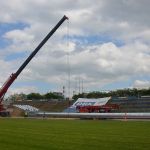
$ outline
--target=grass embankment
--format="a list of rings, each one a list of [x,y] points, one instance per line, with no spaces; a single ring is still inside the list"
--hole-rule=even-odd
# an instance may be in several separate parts
[[[100,121],[96,120],[92,121],[82,120],[51,120],[29,119],[0,119],[0,149],[5,150],[64,150],[149,150],[150,146],[150,122],[138,122],[136,121],[132,122],[110,121]]]
[[[25,105],[30,105],[34,107],[38,108],[42,111],[58,112],[61,112],[65,109],[69,107],[69,102],[67,101],[55,101],[57,102],[53,101],[47,101],[49,102],[41,101],[17,101],[19,102],[15,102],[12,104]],[[73,103],[72,101],[70,105]]]

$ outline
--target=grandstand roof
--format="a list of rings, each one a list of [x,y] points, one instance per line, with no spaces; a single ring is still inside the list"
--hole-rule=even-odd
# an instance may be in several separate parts
[[[110,97],[106,97],[104,98],[92,99],[84,98],[80,98],[71,106],[72,108],[78,106],[100,106],[104,105],[109,101]]]

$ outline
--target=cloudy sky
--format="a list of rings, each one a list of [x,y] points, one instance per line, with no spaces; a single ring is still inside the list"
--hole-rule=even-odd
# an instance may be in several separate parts
[[[29,64],[26,68],[20,75],[8,91],[9,94],[22,92],[26,93],[33,92],[37,92],[44,93],[50,91],[62,91],[62,87],[64,86],[68,87],[68,70],[70,70],[70,84],[71,90],[79,91],[79,81],[81,87],[82,83],[84,91],[112,90],[113,89],[134,87],[141,88],[145,88],[150,86],[150,21],[149,17],[150,11],[150,0],[85,0],[87,1],[79,0],[17,0],[0,0],[0,64],[1,68],[0,75],[0,86],[4,83],[11,73],[15,73],[19,67],[45,36],[65,14],[69,17],[69,22],[65,21],[63,24]],[[69,59],[70,69],[68,69],[68,61]]]

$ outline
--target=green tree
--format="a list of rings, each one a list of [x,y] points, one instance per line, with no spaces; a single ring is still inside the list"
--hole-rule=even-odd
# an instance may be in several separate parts
[[[43,96],[41,94],[37,93],[31,93],[27,95],[27,99],[31,100],[36,99],[43,99]]]
[[[44,95],[45,100],[46,99],[63,99],[65,98],[61,95],[56,94],[51,92],[47,93]]]

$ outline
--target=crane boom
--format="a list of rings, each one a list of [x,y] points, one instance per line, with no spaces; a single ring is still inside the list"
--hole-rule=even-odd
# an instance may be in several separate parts
[[[3,100],[3,98],[8,89],[14,81],[22,71],[27,65],[36,54],[48,40],[60,26],[66,19],[67,19],[69,18],[64,15],[62,18],[56,25],[47,35],[35,49],[24,62],[16,72],[17,73],[12,73],[11,75],[3,85],[0,90],[0,107],[0,111],[4,110],[3,107],[3,105],[1,103]]]

